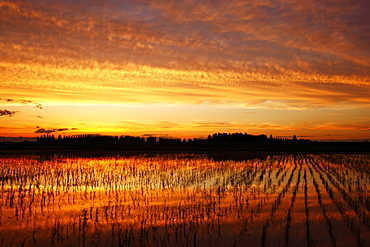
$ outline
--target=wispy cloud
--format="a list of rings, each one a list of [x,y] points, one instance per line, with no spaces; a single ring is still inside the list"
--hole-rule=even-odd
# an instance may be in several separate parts
[[[11,99],[7,98],[7,99],[0,98],[0,101],[4,101],[10,103],[16,103],[24,105],[33,105],[37,108],[42,109],[42,105],[39,103],[31,101],[32,100],[20,99],[19,100]]]
[[[195,123],[195,127],[199,128],[212,129],[216,130],[218,129],[222,129],[229,128],[230,130],[234,129],[235,131],[238,130],[243,130],[247,131],[249,129],[261,129],[261,130],[265,129],[292,130],[296,130],[300,129],[295,126],[282,125],[269,123],[248,123],[228,122],[204,122],[202,123]]]
[[[370,124],[338,124],[334,125],[326,125],[314,127],[311,129],[318,130],[369,130],[370,126]]]

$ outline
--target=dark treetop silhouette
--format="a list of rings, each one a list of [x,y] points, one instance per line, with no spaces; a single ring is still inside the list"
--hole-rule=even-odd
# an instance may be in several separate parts
[[[150,136],[141,137],[127,136],[117,136],[94,134],[63,136],[59,135],[58,137],[46,134],[38,137],[36,142],[31,142],[27,141],[20,143],[4,142],[0,143],[0,149],[21,149],[44,150],[140,150],[169,150],[188,151],[195,150],[204,151],[208,150],[227,151],[243,151],[247,150],[256,151],[318,151],[345,152],[349,151],[364,152],[370,152],[370,142],[316,142],[305,139],[299,139],[294,135],[291,139],[285,138],[274,138],[271,134],[268,138],[265,134],[259,135],[252,135],[245,133],[215,133],[204,139],[197,138],[189,139],[167,138]]]

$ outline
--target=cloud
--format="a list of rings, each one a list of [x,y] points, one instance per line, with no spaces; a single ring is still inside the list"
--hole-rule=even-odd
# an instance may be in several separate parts
[[[147,137],[156,136],[156,134],[143,134],[142,137]]]
[[[237,131],[251,129],[265,129],[284,130],[296,130],[300,129],[295,126],[284,125],[267,123],[250,123],[230,122],[197,122],[199,123],[195,123],[195,127],[199,128],[212,129],[227,129]]]
[[[106,4],[92,4],[85,0],[74,4],[56,3],[52,5],[45,1],[40,1],[41,9],[31,2],[26,4],[12,1],[3,1],[4,11],[4,22],[8,24],[2,33],[9,37],[9,42],[3,45],[6,52],[4,59],[9,85],[14,81],[23,81],[18,85],[32,89],[43,88],[49,91],[76,92],[81,89],[91,91],[124,89],[136,84],[143,86],[165,86],[177,84],[180,89],[184,80],[195,89],[201,85],[208,85],[247,90],[257,87],[271,87],[281,93],[281,86],[292,88],[297,92],[311,83],[336,83],[369,85],[368,70],[370,66],[367,28],[368,19],[366,10],[370,6],[364,1],[347,2],[328,1],[324,4],[317,0],[307,2],[267,1],[262,4],[258,1],[234,1],[230,2],[188,1],[173,3],[153,1],[129,1]],[[37,57],[30,63],[20,64],[19,68],[15,66],[23,60]],[[22,50],[22,60],[15,62],[12,58],[19,54]],[[7,68],[9,63],[15,67]],[[130,69],[131,64],[137,67]]]
[[[333,125],[327,124],[326,125],[322,125],[311,128],[313,130],[368,130],[370,126],[369,124],[337,124]]]
[[[67,128],[59,128],[61,129],[57,129],[57,131],[67,131],[69,129]]]
[[[1,99],[0,97],[0,100],[3,100],[7,102],[14,102],[14,99]]]
[[[58,131],[55,129],[51,129],[47,130],[43,128],[41,128],[37,130],[36,129],[35,133],[44,133],[48,134]]]
[[[43,133],[48,134],[56,132],[62,132],[72,130],[76,130],[79,128],[70,128],[72,129],[64,128],[55,128],[49,129],[41,128],[38,126],[35,128],[39,128],[33,133]]]
[[[42,105],[39,103],[34,102],[30,100],[21,99],[19,100],[11,99],[7,98],[7,99],[0,98],[0,100],[5,101],[11,103],[19,103],[23,105],[27,105],[32,104],[37,108],[42,109]]]
[[[177,138],[171,135],[167,134],[155,133],[157,134],[144,134],[140,136],[143,137],[156,137],[166,139],[175,139]]]
[[[138,122],[130,121],[120,121],[120,125],[115,128],[121,129],[125,131],[144,131],[148,130],[159,131],[195,131],[193,130],[202,131],[221,131],[232,132],[245,131],[253,129],[258,129],[263,130],[267,129],[272,130],[299,130],[300,128],[296,126],[279,124],[267,123],[240,122],[213,122],[209,121],[199,122],[175,122],[163,121],[147,123]],[[146,133],[145,136],[152,136],[157,134],[150,134]]]
[[[4,109],[5,110],[0,110],[0,116],[6,116],[11,117],[15,115],[18,111],[12,111]]]
[[[163,121],[146,123],[129,120],[119,121],[120,125],[116,127],[126,130],[145,131],[148,129],[157,130],[162,130],[167,129],[165,130],[174,129],[178,129],[184,127],[184,125],[182,124],[167,121]]]

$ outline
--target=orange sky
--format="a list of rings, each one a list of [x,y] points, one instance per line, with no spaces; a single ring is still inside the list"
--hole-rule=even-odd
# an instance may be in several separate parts
[[[295,134],[299,137],[317,140],[342,139],[370,139],[370,3],[366,1],[317,1],[252,1],[101,1],[4,1],[0,2],[0,71],[1,75],[0,94],[0,136],[11,137],[25,136],[30,137],[46,133],[71,135],[85,133],[128,135],[154,134],[175,137],[200,137],[217,132],[241,132],[289,137]]]

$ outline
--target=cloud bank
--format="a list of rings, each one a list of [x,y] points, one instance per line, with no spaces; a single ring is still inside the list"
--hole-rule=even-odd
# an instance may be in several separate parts
[[[2,50],[0,69],[5,78],[2,88],[18,90],[41,91],[81,98],[80,91],[90,95],[93,100],[100,91],[108,95],[104,100],[108,102],[183,102],[195,104],[199,96],[208,101],[218,102],[233,99],[252,105],[254,100],[280,100],[287,97],[296,102],[300,100],[303,106],[312,105],[333,107],[342,102],[356,106],[369,104],[369,98],[362,95],[370,92],[370,47],[368,43],[370,39],[368,10],[370,6],[366,1],[321,1],[297,2],[283,1],[199,1],[180,1],[174,2],[152,1],[129,1],[92,4],[88,1],[50,3],[45,1],[5,1],[1,2],[3,39],[0,43]],[[172,97],[167,95],[183,91],[201,92],[201,95],[188,94]],[[220,90],[230,91],[229,95],[219,94]],[[135,89],[146,93],[141,97]]]

